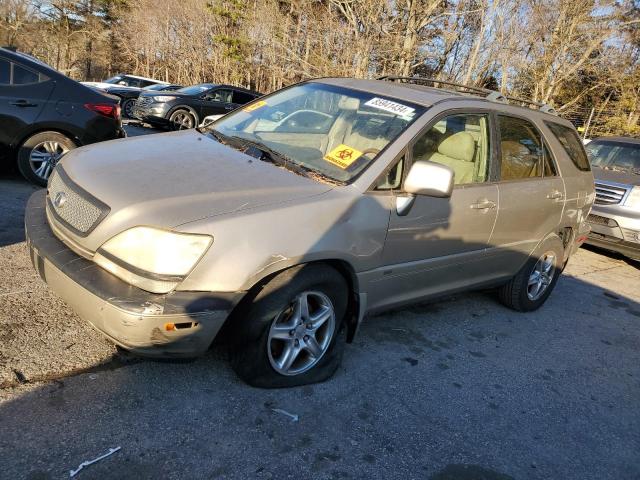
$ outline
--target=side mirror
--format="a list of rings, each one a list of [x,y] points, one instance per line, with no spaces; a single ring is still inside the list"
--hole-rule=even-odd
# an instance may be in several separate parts
[[[442,198],[450,197],[453,189],[454,179],[454,171],[448,167],[440,164],[428,161],[416,161],[412,166],[405,180],[404,187],[404,191],[407,195],[396,197],[396,211],[399,216],[404,216],[408,214],[415,200],[416,195],[437,197]]]
[[[404,185],[404,191],[410,194],[437,197],[440,198],[450,197],[452,193],[454,182],[454,171],[449,167],[436,163],[422,160],[414,163],[406,177]]]

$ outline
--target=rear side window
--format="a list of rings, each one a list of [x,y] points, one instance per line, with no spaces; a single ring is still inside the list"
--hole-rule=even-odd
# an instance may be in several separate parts
[[[0,85],[8,85],[10,82],[11,65],[9,61],[2,59],[0,59]]]
[[[17,85],[37,83],[39,82],[39,74],[31,70],[14,63],[13,66],[13,71],[12,84]]]
[[[590,171],[590,165],[582,143],[576,132],[572,128],[551,122],[545,122],[546,125],[552,132],[561,144],[569,157],[577,168],[582,171]]]
[[[536,128],[529,121],[519,118],[499,115],[501,162],[501,180],[511,180],[541,177],[542,173],[544,157],[544,149],[541,137]]]

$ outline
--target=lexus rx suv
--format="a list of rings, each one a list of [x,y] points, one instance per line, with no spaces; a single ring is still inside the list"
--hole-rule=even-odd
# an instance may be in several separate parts
[[[260,387],[284,387],[326,380],[337,370],[346,343],[351,341],[366,314],[469,289],[496,287],[500,301],[519,312],[539,309],[551,293],[567,261],[588,235],[587,217],[595,196],[593,178],[582,143],[573,126],[542,105],[537,109],[519,107],[494,92],[479,91],[474,95],[430,87],[432,80],[393,78],[382,80],[327,78],[297,84],[251,102],[206,127],[85,147],[69,153],[56,168],[47,189],[31,196],[26,210],[26,230],[34,266],[45,281],[87,321],[121,347],[150,356],[193,356],[205,352],[218,335],[232,344],[232,366],[243,380]]]

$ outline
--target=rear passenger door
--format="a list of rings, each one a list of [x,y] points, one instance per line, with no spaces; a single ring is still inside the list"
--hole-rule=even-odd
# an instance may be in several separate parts
[[[9,150],[9,146],[14,145],[23,135],[25,131],[31,124],[35,123],[40,113],[49,99],[56,83],[36,70],[24,65],[0,57],[0,156],[4,156]]]
[[[530,121],[521,117],[506,115],[497,115],[497,121],[500,157],[498,186],[500,198],[500,205],[497,221],[491,240],[491,245],[497,247],[501,256],[505,261],[496,263],[496,267],[501,269],[506,275],[515,274],[536,246],[548,233],[557,231],[563,213],[565,194],[564,182],[558,174],[558,168],[543,137],[537,127]]]
[[[493,279],[493,272],[484,256],[497,215],[498,205],[498,188],[491,181],[491,164],[494,152],[490,132],[490,114],[483,112],[461,112],[444,116],[419,136],[410,149],[410,161],[424,160],[444,164],[455,171],[455,186],[451,198],[416,196],[413,204],[407,215],[399,215],[395,208],[391,211],[388,232],[383,252],[384,270],[380,279],[374,282],[369,297],[373,309],[423,298],[456,288],[463,288]],[[400,175],[393,170],[393,175],[386,174],[380,181],[378,188],[386,188],[396,182]]]

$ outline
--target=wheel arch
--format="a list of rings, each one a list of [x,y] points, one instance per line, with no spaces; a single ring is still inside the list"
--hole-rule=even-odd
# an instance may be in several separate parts
[[[76,147],[79,147],[83,145],[81,141],[77,135],[73,133],[71,129],[66,129],[63,127],[55,126],[49,127],[42,125],[40,125],[24,133],[16,143],[14,147],[16,152],[22,147],[27,140],[35,135],[42,133],[48,132],[52,132],[60,134],[65,136],[71,140],[76,144]]]
[[[196,126],[200,124],[199,123],[200,119],[198,114],[194,108],[188,105],[184,104],[180,104],[173,107],[167,112],[165,119],[169,120],[170,118],[177,110],[182,109],[187,110],[193,115],[194,115]]]
[[[362,309],[367,308],[362,303],[359,293],[359,289],[358,278],[352,265],[344,259],[332,258],[304,261],[284,266],[275,270],[271,270],[267,273],[254,281],[252,286],[248,289],[247,293],[235,307],[229,315],[221,332],[221,337],[228,339],[233,329],[234,319],[246,312],[249,304],[259,291],[272,279],[276,276],[290,269],[306,265],[328,265],[337,271],[344,279],[347,283],[349,290],[346,316],[345,318],[347,330],[347,342],[351,343],[355,336],[361,318],[363,313]]]

